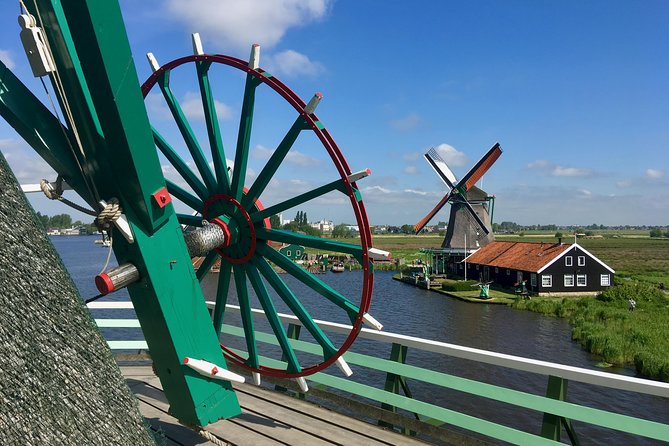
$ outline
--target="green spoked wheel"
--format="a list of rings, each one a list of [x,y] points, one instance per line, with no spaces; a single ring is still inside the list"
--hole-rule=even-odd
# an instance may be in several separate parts
[[[198,54],[177,59],[159,67],[154,62],[154,72],[142,86],[145,99],[153,89],[160,90],[178,130],[180,146],[184,146],[193,161],[185,160],[175,145],[153,126],[154,140],[157,148],[178,178],[166,178],[167,190],[186,211],[176,211],[183,226],[197,227],[216,225],[225,241],[205,252],[196,273],[198,280],[213,276],[212,267],[220,261],[213,313],[213,327],[220,335],[229,294],[236,294],[245,338],[246,354],[221,345],[227,359],[255,372],[274,376],[295,378],[315,373],[334,363],[352,345],[363,323],[376,322],[367,313],[371,302],[373,283],[372,242],[368,219],[355,181],[369,174],[368,170],[353,174],[339,148],[314,112],[321,97],[319,93],[307,104],[277,79],[257,66],[257,46],[253,47],[251,63],[230,56]],[[268,218],[317,199],[330,192],[338,192],[347,198],[359,229],[360,245],[272,228]],[[337,175],[323,184],[263,207],[271,182],[299,139],[311,134],[325,152]],[[267,161],[251,183],[247,174],[256,100],[258,94],[277,96],[292,108],[294,120]],[[352,293],[335,289],[276,249],[277,244],[293,244],[354,257],[362,267],[360,287]],[[213,68],[245,72],[245,81],[233,165],[227,160],[210,76]],[[210,153],[206,154],[171,86],[173,72],[197,77]],[[310,307],[302,302],[300,291],[306,288],[341,314],[353,327],[345,338],[333,339],[320,328]],[[294,351],[276,308],[284,308],[294,315],[323,350],[317,359],[308,363]],[[287,365],[284,369],[263,364],[254,330],[253,306],[259,304],[280,348],[276,353]],[[277,271],[286,271],[287,277]]]

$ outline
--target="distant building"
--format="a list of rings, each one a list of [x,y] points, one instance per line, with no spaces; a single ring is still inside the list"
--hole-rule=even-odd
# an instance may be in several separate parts
[[[457,265],[463,276],[466,263],[468,278],[492,282],[505,287],[520,287],[524,281],[528,291],[540,295],[558,295],[597,294],[612,285],[615,271],[592,254],[576,243],[571,245],[559,243],[555,244],[541,243],[494,241],[476,251]]]
[[[310,226],[315,228],[325,233],[332,232],[333,228],[334,230],[334,225],[332,221],[324,220],[320,220],[320,221],[313,223],[309,223]]]
[[[283,245],[280,249],[279,247],[279,252],[294,261],[302,260],[305,255],[305,250],[303,246],[295,244],[290,244],[288,245]]]

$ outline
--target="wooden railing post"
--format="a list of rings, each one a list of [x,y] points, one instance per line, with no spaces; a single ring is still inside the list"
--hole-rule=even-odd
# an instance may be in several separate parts
[[[541,436],[557,441],[560,441],[562,427],[564,427],[570,439],[572,445],[577,446],[581,446],[570,419],[549,413],[544,413],[541,432]],[[566,401],[568,380],[554,376],[549,376],[546,397],[562,401]]]
[[[400,394],[400,388],[408,398],[413,398],[411,391],[409,388],[406,378],[403,376],[388,372],[386,377],[386,381],[384,387],[384,391]],[[404,364],[406,363],[408,347],[404,345],[393,343],[389,360]],[[396,413],[398,409],[394,406],[386,403],[382,403],[382,408]],[[394,429],[394,425],[379,419],[378,425]],[[400,426],[401,433],[412,435],[415,435],[415,432],[407,431],[407,429]],[[415,419],[420,419],[418,415],[414,413]]]

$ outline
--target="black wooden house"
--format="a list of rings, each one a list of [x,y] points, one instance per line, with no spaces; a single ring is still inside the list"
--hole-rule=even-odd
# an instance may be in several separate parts
[[[462,269],[467,268],[467,277],[492,282],[505,287],[522,287],[523,283],[530,293],[541,295],[570,295],[597,294],[613,284],[614,270],[576,243],[571,245],[559,243],[555,244],[539,243],[494,241],[467,257],[460,265]]]

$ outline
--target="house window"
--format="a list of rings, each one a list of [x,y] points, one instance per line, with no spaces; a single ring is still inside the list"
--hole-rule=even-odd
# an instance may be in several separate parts
[[[577,286],[586,286],[587,284],[587,276],[584,274],[580,274],[578,275],[577,276]]]
[[[542,287],[546,288],[548,287],[552,287],[552,275],[543,275],[541,276],[542,282]]]
[[[498,267],[495,267],[495,273],[498,273]]]
[[[289,257],[291,256],[291,251],[289,250],[286,251],[286,256]]]
[[[578,256],[578,266],[585,266],[585,256]]]
[[[608,274],[602,274],[600,277],[600,285],[603,286],[610,286],[610,275]]]
[[[477,263],[476,268],[476,270],[479,270],[479,266]]]
[[[530,277],[531,286],[534,288],[537,284],[537,275],[534,273],[532,273]]]
[[[510,276],[511,272],[508,268],[506,271],[506,275],[509,276]]]
[[[300,250],[296,250],[296,254],[295,252],[296,257],[300,257],[301,256],[301,252]]]
[[[567,287],[573,287],[574,285],[574,275],[564,275],[564,286]]]
[[[565,266],[572,266],[573,264],[573,257],[571,256],[566,256],[565,259]]]

